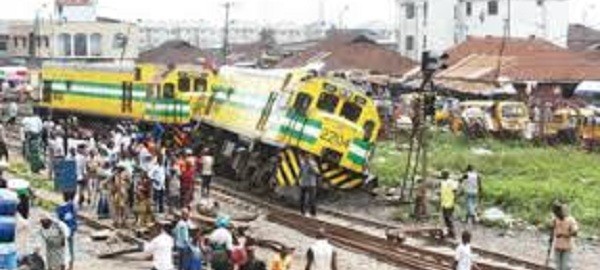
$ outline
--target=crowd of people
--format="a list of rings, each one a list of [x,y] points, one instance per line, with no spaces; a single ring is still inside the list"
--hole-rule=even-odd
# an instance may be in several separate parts
[[[38,172],[47,167],[50,176],[55,175],[52,171],[56,164],[65,162],[73,165],[77,186],[64,193],[64,203],[56,208],[56,217],[44,216],[40,222],[40,243],[45,249],[45,269],[54,270],[72,269],[75,258],[75,236],[77,232],[77,210],[93,211],[99,219],[110,219],[116,228],[134,228],[153,232],[153,238],[143,248],[151,257],[154,270],[198,270],[207,268],[217,270],[287,270],[291,268],[294,249],[283,247],[267,264],[255,255],[256,243],[242,232],[233,229],[230,219],[225,215],[220,215],[213,228],[199,228],[189,219],[199,198],[208,198],[214,175],[215,159],[213,145],[200,143],[191,148],[181,147],[165,147],[164,128],[158,124],[144,131],[134,123],[123,123],[103,134],[97,134],[82,128],[73,120],[61,122],[43,121],[36,115],[30,113],[23,121],[22,135],[25,156],[33,172]],[[482,194],[482,177],[469,165],[460,179],[454,180],[447,171],[442,173],[440,184],[440,207],[449,237],[455,238],[454,213],[459,194],[464,194],[465,222],[473,223],[477,222],[477,205]],[[577,222],[562,209],[556,208],[552,238],[553,248],[559,269],[570,269],[573,239],[577,234]],[[309,155],[301,154],[299,183],[301,199],[300,205],[302,215],[316,215],[315,199],[319,180],[318,169],[314,161]],[[305,270],[334,270],[338,268],[335,251],[323,232],[308,250]],[[456,269],[469,270],[475,266],[470,246],[471,233],[464,231],[456,251]],[[417,217],[426,215],[427,189],[424,184],[417,188],[415,213]],[[173,224],[168,223],[168,213],[176,214],[178,220]],[[38,247],[34,254],[41,254]],[[1,133],[2,144],[6,140]]]

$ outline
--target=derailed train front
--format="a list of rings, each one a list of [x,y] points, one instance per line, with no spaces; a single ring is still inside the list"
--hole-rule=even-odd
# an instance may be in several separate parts
[[[298,152],[303,151],[311,153],[318,161],[323,181],[326,186],[339,189],[354,189],[362,186],[371,178],[368,174],[369,160],[374,150],[375,144],[381,124],[374,102],[358,87],[346,81],[334,78],[322,77],[316,77],[299,83],[295,88],[295,92],[290,99],[284,119],[280,121],[278,139],[284,142],[287,148],[280,153],[279,163],[276,173],[277,182],[281,186],[294,185],[300,176]]]

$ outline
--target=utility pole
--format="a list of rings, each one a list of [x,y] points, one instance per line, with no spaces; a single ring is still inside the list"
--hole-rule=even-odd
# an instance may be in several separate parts
[[[401,196],[403,201],[408,201],[412,198],[416,177],[420,175],[422,180],[427,179],[427,169],[428,163],[427,156],[428,146],[427,141],[428,121],[428,117],[433,117],[435,113],[435,91],[433,81],[433,77],[437,71],[445,69],[448,55],[434,56],[428,51],[422,52],[421,66],[422,82],[420,86],[417,90],[418,96],[413,106],[413,116],[412,118],[413,124],[410,141],[408,156],[401,188]]]
[[[225,64],[227,59],[229,47],[229,26],[230,22],[229,18],[230,14],[230,10],[233,4],[232,2],[227,2],[224,4],[225,10],[225,19],[224,34],[223,38],[222,57],[222,63]]]

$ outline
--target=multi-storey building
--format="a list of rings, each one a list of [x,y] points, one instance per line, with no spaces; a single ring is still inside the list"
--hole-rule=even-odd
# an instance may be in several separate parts
[[[568,27],[568,0],[397,0],[398,16],[398,48],[401,53],[414,59],[418,60],[423,50],[442,51],[454,45],[466,40],[467,36],[529,37],[533,36],[547,40],[561,46],[566,46],[566,42]]]
[[[79,62],[99,62],[132,61],[138,56],[138,30],[135,24],[105,18],[97,17],[95,2],[90,0],[58,0],[55,5],[56,9],[52,17],[38,17],[35,21],[21,22],[13,22],[8,25],[8,32],[7,55],[14,58],[24,59],[34,63],[57,60]]]

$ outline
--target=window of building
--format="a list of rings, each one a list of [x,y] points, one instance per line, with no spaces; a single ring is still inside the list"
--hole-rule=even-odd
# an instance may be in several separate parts
[[[345,102],[343,106],[340,115],[346,119],[350,121],[355,122],[359,119],[362,112],[362,107],[353,102]]]
[[[0,51],[6,51],[8,47],[7,45],[7,41],[0,41]]]
[[[498,15],[499,11],[498,8],[498,1],[494,0],[490,1],[488,1],[488,14],[491,15]]]
[[[466,2],[465,5],[465,12],[467,16],[471,16],[472,14],[472,2]]]
[[[125,48],[125,47],[127,43],[127,37],[122,33],[118,33],[114,35],[113,40],[113,48],[118,49],[120,49]]]
[[[42,43],[42,37],[40,36],[36,36],[35,39],[35,45],[39,48],[41,47]]]
[[[17,37],[13,37],[13,44],[15,48],[18,48],[19,47],[18,42],[18,38]]]
[[[21,39],[22,43],[22,47],[25,48],[29,47],[28,46],[27,41],[28,43],[28,38],[26,37],[22,37]]]
[[[405,6],[406,18],[409,19],[413,19],[415,16],[415,4],[413,3],[407,3]]]
[[[47,48],[49,48],[49,37],[47,36],[43,36],[44,47]]]
[[[59,55],[64,56],[70,56],[72,55],[71,42],[71,35],[69,34],[63,33],[58,36],[58,43]]]
[[[88,54],[88,39],[87,35],[82,33],[79,33],[74,35],[74,55],[77,56],[87,56]]]
[[[543,6],[544,4],[544,0],[537,0],[537,5],[539,6]]]
[[[411,51],[414,50],[414,36],[410,35],[409,34],[406,38],[406,42],[405,46],[407,51]]]
[[[90,54],[93,56],[101,56],[102,54],[102,35],[98,33],[95,33],[90,36]]]
[[[333,94],[327,93],[321,93],[317,102],[317,108],[323,111],[331,113],[334,113],[337,106],[339,102],[339,97]]]
[[[305,114],[309,107],[312,101],[312,97],[310,95],[301,92],[297,94],[293,107],[297,113],[304,114]]]

